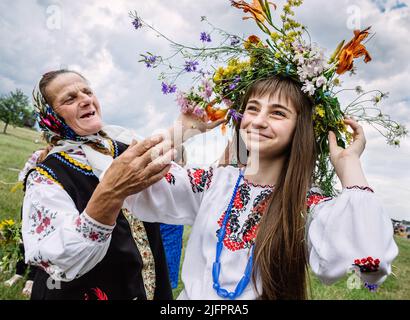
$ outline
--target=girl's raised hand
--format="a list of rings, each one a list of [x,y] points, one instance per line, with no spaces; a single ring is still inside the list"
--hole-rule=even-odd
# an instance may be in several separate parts
[[[352,119],[346,119],[343,121],[353,129],[353,142],[345,149],[337,145],[336,137],[334,133],[330,131],[328,136],[329,140],[330,159],[343,186],[351,186],[353,185],[368,186],[368,184],[360,164],[360,157],[364,150],[365,149],[366,141],[362,126]]]
[[[350,118],[347,118],[343,121],[353,129],[353,142],[345,149],[337,145],[336,136],[331,130],[329,133],[329,144],[331,162],[335,168],[338,162],[342,159],[349,158],[359,158],[363,152],[366,144],[366,140],[362,126],[358,124],[358,122]]]

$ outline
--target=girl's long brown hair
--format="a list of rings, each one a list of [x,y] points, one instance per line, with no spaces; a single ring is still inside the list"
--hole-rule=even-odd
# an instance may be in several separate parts
[[[254,265],[252,279],[260,299],[274,300],[279,299],[305,299],[307,295],[307,257],[305,239],[306,194],[311,184],[316,158],[316,150],[312,118],[312,102],[301,90],[300,85],[288,78],[273,77],[268,79],[257,81],[248,90],[243,100],[244,107],[251,96],[278,95],[284,98],[293,105],[297,112],[296,128],[290,145],[287,151],[285,165],[272,193],[270,200],[260,222],[254,248]],[[242,142],[237,130],[237,139],[238,147]],[[236,153],[240,156],[240,147]],[[256,285],[260,281],[261,287]],[[238,159],[243,163],[243,159]]]

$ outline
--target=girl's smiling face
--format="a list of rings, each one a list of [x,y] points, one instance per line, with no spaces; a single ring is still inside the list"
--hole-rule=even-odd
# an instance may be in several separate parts
[[[274,94],[266,94],[262,96],[251,95],[248,100],[245,109],[241,123],[240,130],[241,136],[246,146],[247,150],[251,152],[255,151],[259,153],[259,157],[267,158],[272,158],[277,156],[283,154],[291,143],[296,126],[297,114],[296,110],[290,101],[286,101],[282,95]]]

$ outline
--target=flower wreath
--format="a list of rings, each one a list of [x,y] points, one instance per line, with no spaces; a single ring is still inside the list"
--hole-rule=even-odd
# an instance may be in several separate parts
[[[230,0],[232,6],[248,14],[243,19],[252,19],[264,34],[265,40],[253,34],[247,38],[229,33],[212,25],[204,16],[200,18],[211,28],[211,32],[201,32],[199,39],[204,44],[200,47],[183,45],[170,39],[138,16],[137,12],[129,13],[135,30],[146,27],[167,40],[176,51],[168,59],[151,53],[141,54],[141,62],[145,63],[147,68],[165,67],[166,71],[161,72],[159,78],[162,82],[162,92],[166,94],[177,93],[177,102],[183,113],[192,113],[199,117],[213,121],[226,117],[230,125],[237,124],[242,115],[242,101],[247,88],[257,80],[277,75],[291,78],[300,84],[301,90],[311,97],[314,105],[313,119],[316,142],[319,150],[314,176],[315,183],[329,196],[335,195],[335,172],[329,160],[328,132],[332,131],[336,134],[338,146],[345,147],[351,142],[352,136],[343,120],[347,116],[352,116],[373,126],[385,137],[389,145],[399,145],[400,139],[407,134],[407,129],[382,112],[378,105],[389,94],[378,90],[365,91],[359,86],[352,88],[339,88],[341,84],[340,76],[349,71],[351,75],[355,74],[354,59],[362,57],[367,64],[372,59],[363,42],[370,34],[370,27],[363,30],[355,30],[353,39],[347,43],[341,42],[330,57],[326,57],[322,49],[313,43],[306,27],[294,19],[294,8],[301,6],[303,0],[289,0],[284,4],[279,24],[273,21],[272,11],[278,9],[275,4],[266,0],[255,0],[251,2]],[[177,90],[176,81],[180,76],[187,73],[194,74],[193,79],[196,86],[185,92]],[[348,90],[357,92],[357,96],[351,103],[342,107],[337,95]],[[209,70],[204,69],[210,61],[214,64],[224,60],[225,65]],[[209,46],[216,31],[221,37],[220,45]],[[182,57],[184,63],[176,66],[171,63],[175,57]]]

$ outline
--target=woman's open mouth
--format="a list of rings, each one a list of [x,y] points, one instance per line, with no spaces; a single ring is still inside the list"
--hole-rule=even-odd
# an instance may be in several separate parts
[[[86,119],[90,118],[94,116],[96,112],[94,111],[87,113],[81,116],[80,118],[82,119]]]

